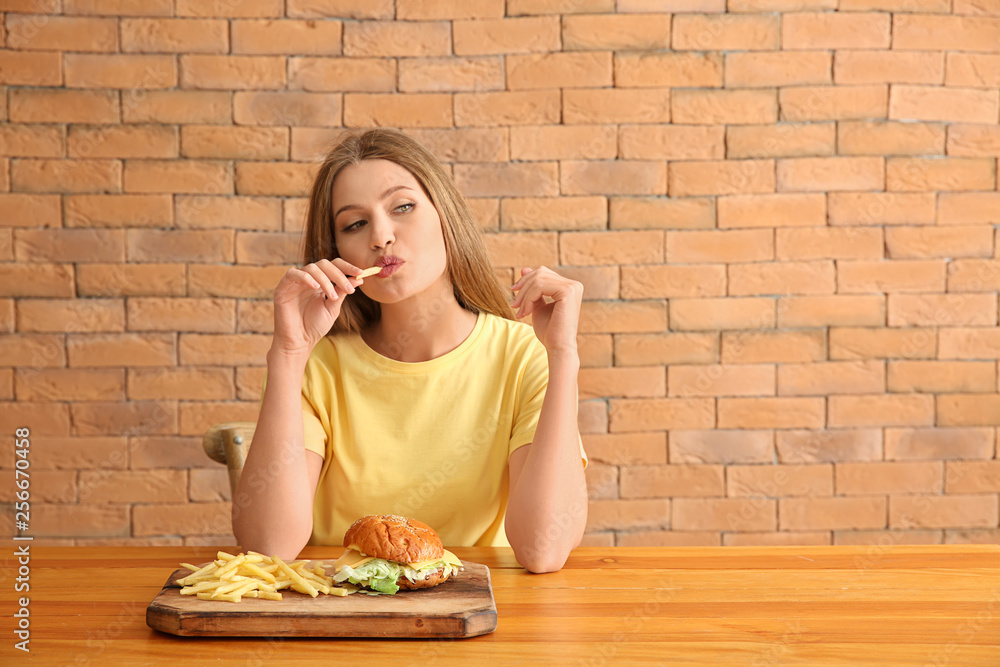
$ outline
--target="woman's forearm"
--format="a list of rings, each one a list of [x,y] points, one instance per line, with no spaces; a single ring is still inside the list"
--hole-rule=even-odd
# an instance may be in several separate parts
[[[307,478],[301,399],[301,391],[305,360],[268,353],[267,380],[259,416],[251,446],[233,498],[232,516],[234,533],[242,548],[285,558],[295,558],[308,540],[312,530],[312,499]]]
[[[579,357],[573,353],[549,354],[549,380],[534,437],[515,487],[511,490],[506,517],[506,533],[519,562],[529,570],[537,572],[555,571],[562,567],[570,551],[579,544],[585,528],[587,516],[587,491],[579,445],[578,414],[578,385]]]

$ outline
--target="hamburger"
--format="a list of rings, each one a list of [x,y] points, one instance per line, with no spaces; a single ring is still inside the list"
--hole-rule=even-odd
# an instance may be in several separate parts
[[[394,515],[369,515],[356,520],[345,534],[343,544],[348,550],[334,562],[334,581],[347,582],[386,594],[394,594],[399,591],[434,587],[444,582],[462,567],[461,561],[452,553],[444,549],[440,538],[430,526],[418,520]]]

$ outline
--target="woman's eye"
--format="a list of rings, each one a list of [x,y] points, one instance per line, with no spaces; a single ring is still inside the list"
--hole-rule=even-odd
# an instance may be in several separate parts
[[[359,228],[364,225],[366,221],[362,220],[353,223],[345,227],[342,231],[347,232],[352,231]]]
[[[396,207],[395,212],[406,213],[413,209],[414,204],[410,203],[402,204],[400,206]]]

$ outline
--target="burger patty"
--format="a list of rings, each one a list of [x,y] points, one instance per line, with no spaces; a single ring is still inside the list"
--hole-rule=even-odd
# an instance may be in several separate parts
[[[401,590],[412,590],[436,586],[444,582],[447,578],[444,574],[444,568],[442,567],[422,579],[412,582],[403,575],[400,576],[396,582]]]

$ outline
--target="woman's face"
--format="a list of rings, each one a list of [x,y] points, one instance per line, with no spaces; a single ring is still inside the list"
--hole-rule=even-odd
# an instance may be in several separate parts
[[[380,303],[394,303],[423,292],[440,283],[451,285],[447,273],[447,259],[440,216],[416,178],[405,168],[389,160],[371,159],[342,169],[335,180],[332,195],[334,214],[334,239],[339,255],[347,261],[363,269],[380,265],[385,266],[380,274],[365,279],[362,289],[367,296]]]

